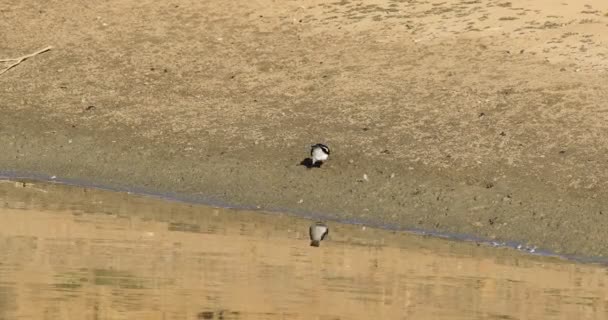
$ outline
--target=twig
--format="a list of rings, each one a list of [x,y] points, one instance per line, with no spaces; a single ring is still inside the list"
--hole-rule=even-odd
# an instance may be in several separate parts
[[[53,47],[49,46],[45,48],[35,52],[21,57],[10,59],[0,59],[0,62],[14,62],[4,69],[0,71],[0,75],[1,75],[29,58],[33,57],[39,54],[43,53],[52,49],[52,48]]]

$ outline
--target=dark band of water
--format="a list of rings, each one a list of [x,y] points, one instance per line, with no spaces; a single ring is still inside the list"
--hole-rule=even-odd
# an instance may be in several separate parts
[[[223,208],[264,211],[270,213],[284,213],[292,216],[314,220],[323,220],[354,225],[358,225],[424,236],[428,236],[458,241],[469,242],[495,247],[503,247],[510,248],[533,255],[559,258],[575,262],[599,264],[603,266],[608,266],[608,258],[591,256],[559,254],[547,249],[539,248],[514,241],[497,241],[467,234],[447,233],[416,228],[406,228],[391,224],[379,223],[372,220],[354,219],[336,219],[323,213],[281,208],[261,208],[254,206],[236,206],[217,199],[201,195],[197,196],[166,192],[153,191],[145,188],[112,186],[79,179],[72,179],[53,176],[37,173],[28,173],[0,170],[0,180],[33,180],[111,191],[124,192],[176,202],[204,205]]]

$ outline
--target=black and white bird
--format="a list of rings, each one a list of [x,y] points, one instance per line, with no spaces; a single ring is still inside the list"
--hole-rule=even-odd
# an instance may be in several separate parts
[[[323,144],[316,144],[311,146],[311,166],[314,166],[317,162],[322,163],[327,160],[330,154],[330,150],[329,147]]]
[[[329,229],[327,225],[322,222],[316,222],[310,226],[309,232],[310,236],[311,242],[310,246],[319,247],[321,241],[328,235],[329,231]]]

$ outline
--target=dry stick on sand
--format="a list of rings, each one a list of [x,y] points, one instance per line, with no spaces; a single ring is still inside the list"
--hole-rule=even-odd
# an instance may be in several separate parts
[[[52,48],[53,47],[49,46],[45,48],[31,54],[26,55],[18,58],[8,59],[0,59],[0,62],[4,62],[8,63],[13,62],[9,66],[4,69],[0,71],[0,75],[1,75],[19,64],[27,59],[37,55],[43,53],[52,49]]]

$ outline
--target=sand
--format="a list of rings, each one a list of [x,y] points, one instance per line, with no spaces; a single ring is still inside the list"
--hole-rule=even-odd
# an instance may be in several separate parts
[[[608,4],[604,1],[447,1],[439,2],[395,1],[203,1],[110,1],[98,3],[5,1],[0,8],[0,58],[18,57],[51,45],[54,49],[27,60],[0,76],[0,169],[84,180],[115,186],[176,193],[190,198],[269,210],[284,210],[344,221],[474,235],[499,241],[518,241],[563,253],[602,256],[608,254],[608,241],[603,234],[608,225],[606,141],[608,69]],[[332,158],[320,169],[308,169],[300,165],[312,143],[324,142],[332,148]]]

